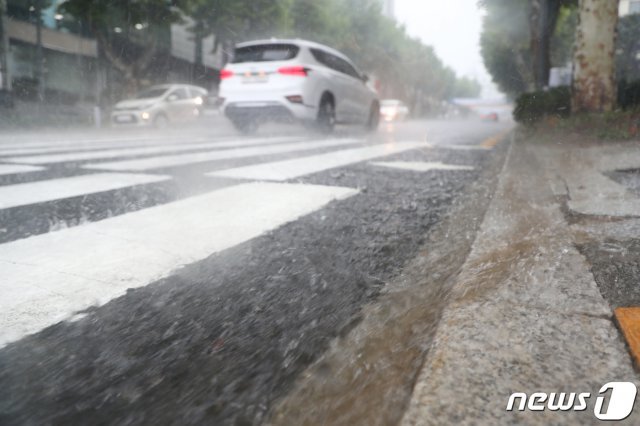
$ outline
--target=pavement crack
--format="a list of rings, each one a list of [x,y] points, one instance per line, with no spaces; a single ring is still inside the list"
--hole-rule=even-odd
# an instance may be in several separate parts
[[[552,309],[548,306],[528,305],[526,308],[538,311],[542,311],[545,313],[553,313],[562,316],[582,316],[596,319],[600,319],[609,321],[613,321],[613,313],[606,314],[602,313],[602,314],[593,313],[581,311],[563,311]]]

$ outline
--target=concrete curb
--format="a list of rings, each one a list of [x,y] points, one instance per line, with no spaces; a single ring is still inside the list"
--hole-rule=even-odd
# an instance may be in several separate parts
[[[552,147],[541,145],[532,140],[523,140],[512,144],[495,194],[469,256],[452,290],[451,303],[445,310],[432,346],[416,384],[410,405],[402,421],[403,425],[459,424],[594,424],[599,422],[594,415],[594,402],[602,385],[614,381],[640,382],[633,368],[625,344],[613,322],[611,309],[600,293],[585,259],[575,247],[577,236],[562,214],[561,183],[574,170],[572,152],[581,148],[562,145]],[[535,392],[590,392],[586,411],[506,411],[509,396],[516,391],[530,395]],[[640,425],[640,409],[622,423]],[[582,167],[581,174],[587,173],[587,167]],[[596,167],[591,174],[599,173]]]

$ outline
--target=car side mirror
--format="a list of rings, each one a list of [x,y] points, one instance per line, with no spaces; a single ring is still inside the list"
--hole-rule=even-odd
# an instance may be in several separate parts
[[[178,100],[179,99],[177,95],[173,94],[169,95],[167,98],[168,103],[169,102],[174,102]]]
[[[362,74],[362,76],[361,77],[363,82],[366,83],[369,81],[369,76],[366,74]]]

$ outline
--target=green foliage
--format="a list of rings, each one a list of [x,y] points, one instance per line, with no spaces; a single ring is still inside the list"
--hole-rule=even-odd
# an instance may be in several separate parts
[[[531,30],[530,26],[531,14],[531,0],[482,0],[478,2],[486,10],[481,37],[481,52],[485,65],[492,76],[493,80],[502,91],[511,97],[515,97],[522,93],[533,90],[535,81],[534,76],[534,58],[531,49]],[[577,23],[576,0],[564,0],[559,2],[554,2],[555,7],[560,7],[553,34],[550,41],[551,49],[550,65],[561,67],[571,61],[575,28]]]
[[[202,25],[203,34],[215,34],[217,42],[228,47],[233,43],[267,37],[287,37],[308,39],[329,45],[347,54],[365,71],[374,75],[380,80],[386,95],[404,99],[414,106],[423,97],[445,99],[456,95],[456,91],[472,95],[479,92],[471,81],[458,83],[454,72],[443,64],[431,48],[407,35],[406,31],[394,21],[383,16],[380,2],[375,0],[191,0],[184,11]]]
[[[571,93],[569,87],[559,87],[544,91],[540,91],[521,94],[516,100],[516,105],[513,113],[515,121],[525,124],[533,124],[546,117],[556,117],[565,118],[570,115],[571,105]]]
[[[464,77],[457,79],[454,90],[454,97],[463,98],[472,98],[479,97],[482,91],[482,87],[478,81],[474,79],[471,79]]]
[[[487,69],[500,90],[509,95],[515,96],[533,88],[532,56],[530,51],[529,28],[529,0],[485,0],[479,3],[486,9],[480,43],[482,56]]]
[[[121,28],[124,34],[135,35],[138,31],[134,25],[141,23],[153,28],[179,21],[180,17],[178,10],[165,0],[112,0],[108,1],[100,0],[65,0],[59,7],[60,11],[70,14],[87,23],[93,32],[105,34],[110,33],[116,27]],[[178,6],[185,1],[178,1],[173,5]]]
[[[330,45],[350,56],[361,68],[373,74],[380,80],[384,96],[403,98],[416,110],[416,105],[427,99],[447,99],[456,95],[456,86],[459,91],[473,95],[480,92],[469,80],[458,84],[455,73],[438,58],[432,48],[409,36],[404,28],[381,13],[381,2],[374,0],[292,0],[289,16],[289,29],[282,35],[310,39]]]
[[[87,24],[92,34],[97,40],[103,54],[115,68],[121,72],[127,84],[129,92],[136,91],[140,80],[145,73],[155,54],[161,41],[167,38],[168,25],[180,21],[181,16],[177,8],[189,0],[175,0],[171,2],[164,0],[111,0],[107,2],[103,0],[66,0],[59,6],[59,10]]]
[[[584,113],[574,114],[570,117],[560,120],[549,118],[544,121],[543,125],[528,127],[527,131],[534,131],[542,142],[557,143],[559,138],[564,139],[570,138],[579,141],[637,140],[640,135],[640,114],[636,111],[622,111],[621,110],[603,113]]]
[[[188,26],[197,41],[211,34],[215,35],[216,49],[221,47],[226,57],[233,44],[258,38],[281,37],[295,37],[309,39],[330,45],[350,56],[361,68],[381,81],[385,95],[401,98],[414,106],[425,99],[440,100],[456,96],[476,96],[481,91],[477,82],[466,79],[458,80],[454,72],[443,64],[432,48],[409,36],[404,28],[382,14],[380,0],[119,0],[66,0],[61,7],[64,11],[87,23],[104,48],[106,57],[131,80],[137,80],[143,74],[157,44],[171,23],[179,22],[183,15],[194,21]],[[148,24],[145,31],[136,30],[135,23]],[[123,31],[117,34],[112,30],[117,26]]]
[[[216,48],[223,46],[227,52],[229,46],[237,42],[253,39],[277,36],[285,31],[289,25],[288,18],[288,11],[292,0],[183,0],[182,11],[196,22],[191,29],[196,37],[205,37],[211,34],[215,34]]]
[[[575,33],[578,21],[578,11],[576,7],[564,7],[560,10],[555,30],[551,40],[551,63],[552,67],[563,67],[572,61],[573,49],[575,38]]]
[[[570,116],[571,108],[571,93],[569,87],[559,87],[548,90],[522,94],[516,99],[514,112],[513,114],[516,121],[527,125],[534,124],[545,118],[552,117],[565,119]],[[636,111],[640,109],[640,80],[630,83],[621,82],[618,86],[618,105],[625,111]],[[613,119],[608,121],[603,121],[603,128],[610,129],[605,132],[612,135],[610,128]],[[613,112],[604,117],[621,117],[626,115]],[[577,118],[571,123],[579,123],[582,118]]]

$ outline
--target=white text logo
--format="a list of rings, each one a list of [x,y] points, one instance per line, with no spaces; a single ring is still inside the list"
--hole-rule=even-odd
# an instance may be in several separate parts
[[[529,395],[521,392],[517,392],[510,395],[507,405],[507,411],[519,410],[542,411],[547,409],[551,411],[583,411],[587,409],[591,394],[586,392],[580,393],[552,393],[536,392]],[[629,416],[633,409],[637,392],[636,386],[629,382],[610,382],[601,387],[595,401],[594,414],[598,420],[622,420]],[[608,399],[608,405],[604,404]]]

